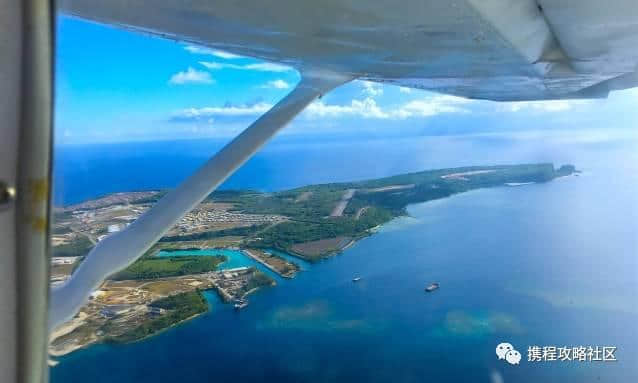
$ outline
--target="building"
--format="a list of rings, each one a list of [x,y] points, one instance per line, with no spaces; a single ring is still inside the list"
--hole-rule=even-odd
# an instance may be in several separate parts
[[[147,306],[148,312],[149,314],[154,315],[160,315],[165,313],[165,309],[164,309],[157,307],[151,306]]]
[[[129,312],[133,308],[129,305],[108,305],[110,306],[105,306],[100,312],[101,315],[107,318],[112,318]]]
[[[113,233],[118,232],[121,230],[121,226],[118,224],[110,224],[112,225],[108,225],[107,229],[108,233]]]

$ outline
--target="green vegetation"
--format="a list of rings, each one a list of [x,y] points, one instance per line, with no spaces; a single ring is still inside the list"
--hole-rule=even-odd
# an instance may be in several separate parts
[[[405,174],[365,181],[314,185],[273,193],[262,193],[254,191],[216,191],[208,197],[209,201],[232,203],[234,211],[250,214],[273,214],[287,216],[288,220],[275,225],[257,225],[161,238],[161,243],[211,240],[230,236],[243,237],[243,245],[259,248],[272,248],[296,254],[312,261],[317,260],[334,252],[334,248],[322,250],[312,256],[293,251],[292,247],[297,244],[341,237],[357,239],[368,234],[370,229],[406,213],[406,207],[410,204],[429,201],[480,188],[500,186],[509,183],[548,182],[557,177],[571,174],[577,171],[573,165],[564,165],[557,169],[551,163],[538,164],[479,166],[433,170]],[[330,216],[334,208],[344,196],[348,189],[357,190],[347,203],[342,215],[337,217]]]
[[[229,203],[235,203],[240,201],[244,197],[248,195],[255,194],[262,194],[252,190],[216,190],[207,197],[208,201],[220,202]]]
[[[227,190],[214,192],[207,198],[211,201],[233,203],[233,211],[251,214],[275,214],[285,216],[290,219],[276,225],[258,225],[161,238],[160,242],[199,241],[235,236],[244,238],[244,245],[260,248],[273,248],[295,254],[291,247],[296,244],[340,237],[359,238],[366,235],[370,229],[406,213],[406,207],[410,204],[429,201],[480,188],[499,186],[510,183],[546,182],[558,177],[575,173],[574,165],[564,165],[557,169],[551,163],[537,164],[486,166],[471,166],[458,168],[431,170],[363,181],[304,186],[300,188],[273,193],[262,193],[254,191]],[[348,202],[341,217],[329,217],[348,189],[356,189],[355,194]],[[333,252],[334,249],[312,258],[316,260]]]
[[[125,269],[113,275],[110,279],[117,280],[146,279],[150,279],[208,272],[216,270],[217,266],[226,260],[224,256],[167,256],[163,257],[148,257],[140,259]]]
[[[161,251],[168,253],[177,252],[196,252],[202,249],[195,247],[186,247],[184,248],[170,248],[162,249]],[[182,254],[185,255],[187,254]]]
[[[357,237],[363,235],[367,230],[384,223],[393,218],[392,214],[388,209],[374,207],[370,207],[358,220],[346,216],[320,220],[316,221],[296,221],[284,222],[277,225],[273,226],[259,234],[261,239],[250,244],[257,247],[268,248],[272,247],[289,251],[290,246],[294,244],[341,236]]]
[[[274,280],[262,272],[253,267],[253,274],[251,278],[245,286],[243,287],[242,292],[244,294],[254,289],[265,286],[271,286],[274,284]]]
[[[310,189],[302,191],[311,191],[314,193],[307,199],[300,202],[295,202],[297,198],[301,193],[299,189],[271,194],[258,194],[256,193],[244,195],[236,204],[235,210],[257,214],[273,214],[282,215],[298,219],[313,220],[317,220],[329,215],[335,205],[341,198],[346,188],[340,184],[332,185],[322,185],[315,187],[307,187]]]
[[[198,241],[207,240],[230,236],[249,236],[268,226],[264,224],[265,225],[257,225],[245,226],[227,229],[190,234],[177,236],[168,236],[161,238],[159,242],[191,241]]]
[[[208,311],[208,304],[201,292],[197,290],[167,297],[153,302],[150,306],[167,310],[168,312],[148,321],[133,329],[127,331],[120,335],[110,337],[106,339],[106,342],[119,343],[126,343],[142,339],[155,333],[203,312]],[[111,322],[107,322],[103,329],[106,334],[114,332],[108,328]]]
[[[84,256],[93,247],[93,243],[84,235],[76,235],[74,239],[69,243],[56,246],[52,247],[52,256],[56,257],[79,256]]]
[[[159,308],[167,310],[174,310],[179,309],[185,306],[201,306],[201,308],[207,308],[207,303],[200,290],[197,290],[166,297],[153,302],[150,306]]]
[[[135,204],[144,204],[148,203],[153,204],[160,200],[167,192],[168,191],[160,191],[155,194],[151,196],[140,198],[134,201]]]
[[[572,165],[565,165],[556,170],[552,164],[534,164],[528,165],[469,167],[424,171],[371,180],[356,182],[313,185],[292,190],[269,194],[248,193],[236,195],[235,209],[244,213],[261,214],[278,214],[287,216],[291,220],[262,230],[249,242],[250,246],[266,248],[270,247],[289,252],[294,244],[344,236],[356,238],[366,235],[369,229],[386,222],[397,216],[404,214],[407,205],[446,197],[459,193],[480,188],[499,186],[509,183],[546,182],[559,176],[568,175],[576,171]],[[332,210],[348,189],[356,189],[356,193],[349,201],[342,217],[329,217]],[[299,196],[305,193],[307,197],[300,201]]]

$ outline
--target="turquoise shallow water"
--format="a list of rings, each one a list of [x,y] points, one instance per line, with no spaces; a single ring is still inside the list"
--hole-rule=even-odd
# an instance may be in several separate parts
[[[192,250],[160,251],[156,256],[190,256],[194,255],[215,256],[224,256],[227,260],[218,266],[218,269],[230,269],[240,267],[255,267],[278,281],[283,280],[280,276],[269,269],[262,264],[245,255],[241,250],[229,249],[194,249]],[[302,267],[302,271],[308,269],[309,263],[297,257],[272,249],[268,249],[268,251],[297,264]]]
[[[214,293],[205,294],[211,303],[211,312],[139,343],[118,346],[96,345],[60,358],[60,364],[51,369],[52,382],[183,382],[375,382],[492,382],[491,375],[505,382],[638,382],[638,309],[638,202],[634,194],[638,188],[638,163],[635,148],[588,146],[561,153],[585,171],[581,176],[558,179],[550,183],[480,190],[409,207],[409,215],[386,224],[379,233],[361,241],[342,254],[320,263],[302,266],[305,270],[292,280],[279,279],[277,287],[262,289],[251,297],[249,307],[239,312],[219,302]],[[528,345],[551,346],[616,345],[618,362],[561,362],[531,363],[526,360]],[[511,342],[525,358],[518,367],[497,360],[494,350],[499,342]],[[422,289],[433,280],[441,283],[440,290],[426,295]],[[362,276],[361,282],[352,283],[353,276]]]
[[[200,249],[198,250],[189,250],[167,251],[160,251],[156,256],[189,256],[196,255],[219,256],[223,256],[228,259],[218,267],[221,269],[227,269],[241,267],[249,267],[257,264],[258,263],[242,254],[241,250],[227,249]]]

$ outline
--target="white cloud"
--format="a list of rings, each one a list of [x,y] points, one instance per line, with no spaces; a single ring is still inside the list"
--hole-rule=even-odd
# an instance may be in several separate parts
[[[352,100],[349,105],[330,105],[326,104],[321,101],[317,101],[309,105],[305,113],[308,117],[333,117],[354,116],[366,118],[387,118],[390,116],[378,106],[373,98],[369,97],[363,100]]]
[[[189,108],[180,110],[172,114],[171,119],[175,121],[197,121],[204,120],[209,121],[215,117],[240,117],[260,115],[271,109],[272,105],[267,103],[258,103],[251,105],[231,105],[220,107]]]
[[[461,106],[469,100],[451,96],[435,96],[430,98],[414,100],[392,108],[381,107],[371,96],[364,99],[354,99],[348,104],[341,105],[335,104],[327,104],[320,100],[314,102],[303,112],[303,116],[308,119],[355,117],[370,119],[384,119],[401,120],[411,118],[423,118],[445,113],[467,113],[468,111]],[[240,117],[261,115],[270,109],[273,105],[266,103],[258,103],[253,105],[248,105],[216,107],[192,108],[181,110],[173,114],[171,119],[175,121],[197,121],[215,117]]]
[[[291,85],[285,81],[281,79],[277,79],[268,82],[260,87],[265,88],[284,89],[288,89]]]
[[[383,94],[383,90],[380,84],[368,81],[359,81],[363,87],[363,94],[369,97],[374,97],[379,96]]]
[[[213,50],[211,54],[214,56],[224,59],[236,59],[244,57],[242,56],[223,51],[217,50]]]
[[[170,84],[175,84],[179,85],[189,83],[212,83],[214,82],[209,73],[204,71],[199,71],[191,67],[184,71],[179,72],[172,75],[169,81]]]
[[[350,105],[327,105],[320,101],[313,103],[308,107],[307,114],[312,117],[331,117],[354,116],[366,118],[387,119],[402,119],[422,117],[428,117],[444,113],[467,113],[468,111],[460,106],[468,101],[461,98],[450,96],[435,96],[430,98],[414,100],[395,107],[386,108],[380,107],[372,97],[368,97],[362,100],[352,100]]]
[[[224,59],[234,59],[241,58],[244,56],[237,55],[223,51],[208,48],[194,45],[188,45],[183,48],[187,51],[191,53],[196,54],[210,55]]]
[[[245,65],[235,64],[214,62],[204,61],[200,61],[199,63],[209,69],[214,70],[226,69],[247,70],[269,72],[285,72],[293,69],[290,67],[272,63],[265,63],[243,64]]]
[[[244,66],[244,69],[251,70],[261,71],[274,72],[285,72],[293,69],[287,66],[271,63],[266,62],[264,63],[249,64]]]
[[[412,100],[403,105],[393,112],[394,116],[402,119],[416,117],[427,117],[445,113],[468,113],[469,111],[461,106],[470,102],[469,100],[458,97],[446,95],[438,95],[428,98]]]
[[[585,101],[571,100],[552,100],[548,101],[531,101],[513,102],[503,103],[499,105],[501,110],[512,112],[517,112],[527,110],[546,112],[559,112],[571,109],[576,104],[582,103]]]
[[[242,67],[240,65],[232,64],[224,64],[216,62],[212,62],[200,61],[199,64],[200,64],[207,68],[207,69],[216,70],[227,68],[231,68],[238,69],[238,67]]]
[[[399,91],[402,93],[411,93],[412,89],[411,88],[403,87],[399,87]]]

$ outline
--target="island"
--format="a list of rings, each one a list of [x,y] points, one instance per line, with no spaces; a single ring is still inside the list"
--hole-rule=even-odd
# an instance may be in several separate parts
[[[275,278],[293,278],[302,270],[300,263],[315,263],[339,253],[366,236],[373,235],[382,224],[406,214],[408,205],[447,197],[479,188],[520,186],[544,182],[578,173],[573,165],[565,165],[555,168],[552,163],[514,165],[480,166],[432,170],[361,181],[312,185],[284,191],[268,192],[249,190],[220,190],[212,193],[133,264],[109,277],[74,318],[56,329],[51,335],[49,351],[53,355],[62,355],[96,342],[117,343],[138,341],[210,310],[203,291],[214,290],[223,301],[241,309],[247,305],[247,296],[258,289],[277,284]],[[119,192],[75,205],[55,208],[52,234],[51,285],[64,283],[94,245],[110,234],[123,230],[163,196],[166,191]],[[230,267],[239,258],[243,266]]]

